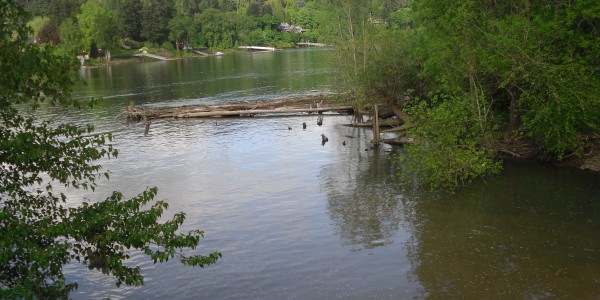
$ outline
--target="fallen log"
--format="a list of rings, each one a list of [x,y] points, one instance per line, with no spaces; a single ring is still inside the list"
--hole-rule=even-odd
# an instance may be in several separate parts
[[[395,127],[387,129],[380,131],[383,133],[392,133],[405,131],[407,130],[415,127],[414,125],[410,125],[404,124],[398,127]]]
[[[253,109],[245,110],[223,111],[208,111],[188,112],[177,114],[167,114],[160,117],[164,118],[199,118],[208,117],[229,116],[233,116],[267,114],[280,114],[303,113],[319,112],[334,111],[352,111],[352,107],[348,106],[335,106],[337,107],[316,108],[308,109],[304,108],[274,109]]]
[[[397,145],[417,145],[419,144],[419,140],[415,138],[411,137],[397,137],[399,138],[384,139],[381,141],[388,144]]]
[[[391,118],[396,115],[394,113],[390,108],[386,107],[379,107],[377,113],[380,119],[385,119]]]
[[[379,126],[382,127],[384,126],[387,127],[399,126],[403,124],[402,120],[398,119],[385,119],[379,121]],[[373,127],[373,123],[372,121],[368,121],[366,122],[360,122],[352,124],[348,124],[345,126],[354,127]]]
[[[373,136],[374,134],[373,144],[377,147],[379,146],[380,142],[380,131],[379,133],[380,127],[380,121],[378,113],[378,105],[374,103],[373,108],[374,115],[373,118]]]
[[[214,105],[201,105],[185,106],[174,108],[140,108],[130,105],[125,112],[129,119],[139,120],[145,117],[152,119],[157,118],[188,118],[217,117],[247,115],[264,114],[306,113],[320,113],[330,111],[338,112],[343,111],[353,111],[352,106],[335,106],[332,102],[332,98],[328,96],[309,96],[311,97],[296,98],[268,101],[245,101],[241,103]]]

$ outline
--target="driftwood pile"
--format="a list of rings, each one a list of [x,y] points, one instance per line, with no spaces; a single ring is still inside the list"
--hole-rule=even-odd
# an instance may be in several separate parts
[[[385,128],[382,133],[399,133],[411,127],[397,118],[385,108],[381,110],[374,106],[374,115],[366,122],[362,122],[362,113],[355,111],[353,107],[336,104],[330,96],[313,96],[310,97],[263,101],[256,100],[230,104],[214,105],[191,105],[173,108],[151,108],[137,107],[132,103],[124,112],[128,119],[138,121],[143,121],[145,125],[145,134],[148,134],[151,119],[170,118],[174,119],[183,118],[209,118],[262,116],[289,115],[307,113],[321,113],[325,112],[344,113],[348,114],[353,112],[359,115],[353,124],[347,126],[372,128],[374,132],[374,144],[379,145],[380,128]],[[398,137],[390,139],[384,139],[380,142],[391,144],[418,144],[419,140],[408,137]],[[323,144],[327,142],[327,137],[322,136]],[[322,118],[318,118],[317,124],[321,126]]]
[[[345,126],[365,128],[372,128],[374,133],[374,138],[373,142],[376,146],[380,142],[395,145],[416,145],[420,143],[419,139],[411,137],[401,136],[393,138],[379,139],[380,133],[393,133],[401,135],[407,130],[413,127],[412,125],[406,124],[403,120],[398,118],[388,107],[379,107],[374,104],[373,112],[368,121],[363,121],[363,115],[368,113],[361,113],[357,111],[354,115],[359,115],[352,124],[348,124]]]
[[[200,118],[221,117],[244,116],[293,114],[304,113],[321,113],[326,112],[351,113],[354,109],[350,106],[336,105],[332,99],[322,96],[314,96],[316,97],[295,98],[282,100],[268,101],[246,101],[242,103],[215,105],[193,105],[174,108],[141,108],[134,105],[130,105],[125,112],[128,118],[132,120],[142,120],[162,118]]]

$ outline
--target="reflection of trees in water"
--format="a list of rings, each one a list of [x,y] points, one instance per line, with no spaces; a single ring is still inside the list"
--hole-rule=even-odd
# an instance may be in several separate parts
[[[322,170],[321,175],[324,180],[323,186],[328,192],[328,209],[342,239],[346,244],[361,245],[365,248],[372,248],[389,243],[392,235],[398,230],[401,219],[401,196],[399,192],[395,191],[387,181],[387,177],[390,173],[391,167],[383,151],[372,149],[365,151],[370,146],[362,140],[368,140],[360,137],[355,139],[354,144],[348,146],[351,150],[346,157],[342,158],[342,162],[332,164]],[[358,155],[354,151],[359,151]]]
[[[431,197],[421,194],[420,199],[414,202],[414,211],[405,216],[413,231],[413,238],[407,245],[408,253],[412,266],[411,277],[419,281],[424,288],[424,298],[443,298],[478,299],[490,298],[511,299],[549,298],[570,299],[596,299],[600,290],[600,241],[597,236],[600,231],[600,178],[564,169],[540,167],[507,166],[504,174],[487,182],[472,185],[454,195]]]

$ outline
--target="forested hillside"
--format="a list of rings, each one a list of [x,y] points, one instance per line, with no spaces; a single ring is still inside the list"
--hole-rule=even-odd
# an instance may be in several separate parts
[[[133,0],[49,0],[29,0],[23,2],[24,7],[35,17],[30,24],[34,29],[34,37],[43,42],[50,42],[57,44],[70,53],[93,52],[98,48],[111,50],[119,46],[138,48],[142,46],[153,47],[161,46],[167,49],[183,49],[187,47],[208,48],[213,51],[234,48],[239,45],[266,45],[278,47],[293,47],[297,41],[330,43],[340,26],[346,26],[346,20],[342,19],[347,1],[307,0]],[[403,5],[403,0],[379,0],[369,2],[369,17],[382,20]],[[280,26],[287,23],[290,27]]]

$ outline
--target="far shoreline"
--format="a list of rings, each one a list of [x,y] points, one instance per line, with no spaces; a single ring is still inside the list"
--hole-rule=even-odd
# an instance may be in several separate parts
[[[164,61],[172,61],[193,58],[220,57],[220,56],[235,55],[245,53],[251,53],[255,54],[264,53],[268,53],[280,51],[285,51],[301,49],[308,49],[307,47],[303,47],[295,46],[297,47],[278,48],[274,51],[250,51],[242,49],[230,49],[213,52],[207,52],[207,55],[204,55],[187,52],[182,55],[174,55],[165,50],[159,51],[152,51],[152,54],[159,55],[168,59]],[[103,66],[138,62],[142,63],[147,62],[161,61],[159,60],[149,59],[145,60],[132,55],[118,55],[112,56],[110,62],[100,57],[95,59],[100,61],[93,63],[89,63],[90,59],[83,65],[81,67],[82,69],[87,68],[93,68]],[[310,49],[316,49],[329,50],[333,48],[329,46],[316,48],[312,47]]]

